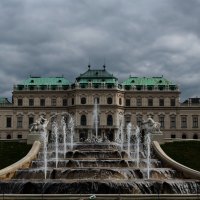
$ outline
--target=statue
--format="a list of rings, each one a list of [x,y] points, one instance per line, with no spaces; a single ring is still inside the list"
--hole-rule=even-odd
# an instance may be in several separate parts
[[[29,132],[39,132],[44,131],[44,130],[47,126],[48,122],[47,118],[46,120],[42,115],[36,120],[36,122],[32,124],[31,129],[30,127]]]
[[[160,124],[159,122],[155,122],[150,116],[149,118],[148,116],[147,121],[144,121],[143,119],[142,124],[143,126],[146,131],[151,133],[153,134],[157,134],[155,133],[161,134],[160,128]]]

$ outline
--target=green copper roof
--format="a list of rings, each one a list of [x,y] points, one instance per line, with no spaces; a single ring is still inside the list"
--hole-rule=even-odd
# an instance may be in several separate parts
[[[82,83],[86,83],[90,82],[95,83],[103,83],[101,82],[110,83],[115,83],[117,80],[117,78],[112,75],[114,74],[110,74],[105,68],[105,67],[104,65],[104,69],[100,70],[91,70],[89,66],[89,68],[85,73],[81,74],[80,75],[80,76],[76,78],[77,82]]]
[[[160,77],[130,77],[121,84],[126,85],[144,85],[148,86],[163,85],[161,86],[168,85],[176,85],[174,84],[170,81],[169,81],[162,76]]]
[[[31,77],[23,81],[20,85],[34,85],[32,86],[37,85],[68,85],[71,83],[68,80],[63,77],[50,77],[46,78],[42,77]]]
[[[11,102],[9,102],[7,98],[3,97],[0,97],[0,104],[11,104]]]

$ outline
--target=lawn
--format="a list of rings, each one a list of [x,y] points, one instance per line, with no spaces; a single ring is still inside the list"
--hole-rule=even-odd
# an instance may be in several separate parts
[[[8,141],[0,141],[0,169],[1,169],[12,164],[22,158],[28,153],[31,148],[32,145],[28,145],[25,143],[16,142]]]
[[[177,142],[167,143],[163,145],[161,145],[162,148],[168,156],[180,163],[189,167],[196,170],[200,171],[200,141],[180,141],[182,142]]]

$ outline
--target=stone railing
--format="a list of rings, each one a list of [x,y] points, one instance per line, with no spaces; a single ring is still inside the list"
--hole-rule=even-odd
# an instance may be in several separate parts
[[[164,164],[167,167],[171,167],[176,170],[182,173],[184,177],[184,178],[188,178],[199,179],[200,181],[200,172],[192,169],[181,164],[172,159],[167,155],[165,153],[162,149],[157,141],[153,141],[152,146],[153,144],[153,148],[155,153],[158,157]]]
[[[23,158],[15,163],[1,170],[0,171],[0,180],[7,180],[11,179],[14,175],[16,171],[17,170],[21,168],[28,168],[30,165],[32,161],[33,160],[37,158],[37,155],[40,149],[41,143],[39,141],[35,141],[31,149],[27,155]]]

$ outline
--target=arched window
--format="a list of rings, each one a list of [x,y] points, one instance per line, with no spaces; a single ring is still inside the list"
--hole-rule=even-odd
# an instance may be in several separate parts
[[[193,139],[198,139],[198,135],[196,134],[194,134],[193,137]]]
[[[95,97],[94,99],[94,103],[97,104],[99,104],[100,100],[99,97]]]
[[[87,98],[83,97],[81,99],[81,104],[86,104],[86,99]]]
[[[171,138],[176,138],[176,135],[175,134],[171,134]]]
[[[186,139],[187,138],[186,134],[183,133],[182,135],[182,139]]]
[[[86,126],[87,124],[87,120],[86,115],[82,115],[81,118],[81,123],[79,123],[83,126]]]
[[[113,124],[113,119],[112,115],[108,115],[107,118],[107,124],[108,126],[112,126]]]
[[[107,99],[107,104],[112,104],[112,99],[113,98],[109,97]]]
[[[7,139],[11,139],[11,135],[9,133],[7,136]]]

